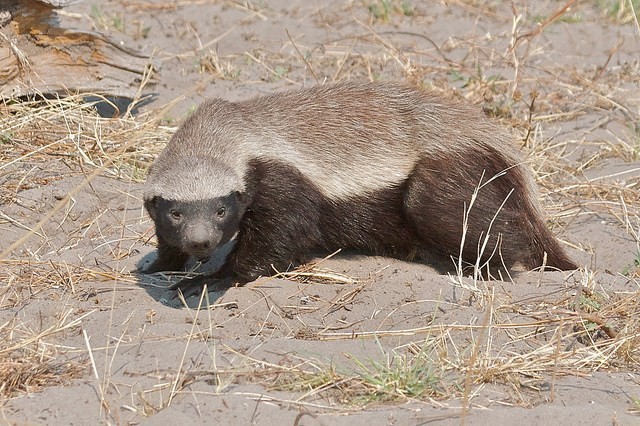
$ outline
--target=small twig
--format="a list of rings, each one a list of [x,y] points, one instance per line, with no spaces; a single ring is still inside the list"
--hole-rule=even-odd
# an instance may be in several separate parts
[[[97,382],[100,400],[100,410],[104,409],[108,410],[108,405],[106,401],[104,389],[101,383],[92,349],[89,340],[89,338],[85,329],[83,329],[82,332],[85,342],[89,356],[92,368],[92,371]]]
[[[592,82],[596,82],[604,73],[613,56],[619,49],[623,44],[623,40],[620,38],[615,46],[609,50],[607,58],[604,64],[600,67],[595,75],[592,80]]]
[[[178,385],[180,382],[181,375],[189,347],[194,335],[194,331],[198,322],[198,316],[201,311],[202,304],[205,296],[207,293],[207,285],[205,284],[202,290],[195,316],[191,317],[192,324],[191,329],[186,342],[184,350],[175,374],[175,379],[173,382],[167,404],[168,407],[177,394],[178,392]],[[181,301],[187,306],[186,302],[180,292]],[[189,310],[190,314],[191,310]]]
[[[640,36],[640,23],[638,19],[638,15],[636,10],[635,9],[634,3],[633,0],[628,0],[628,2],[632,12],[632,14],[638,35]]]
[[[465,376],[463,398],[461,412],[461,424],[464,425],[470,408],[470,397],[473,373],[475,370],[475,366],[485,333],[489,333],[490,338],[490,330],[492,326],[492,322],[494,306],[493,305],[495,298],[495,289],[492,288],[489,300],[479,333],[473,344],[472,352],[467,361],[467,370]]]
[[[306,57],[302,54],[293,40],[290,34],[288,29],[285,29],[287,35],[294,48],[309,70],[318,84],[320,82],[320,80],[318,76],[312,66],[308,61]]]
[[[281,78],[289,82],[290,83],[300,86],[302,84],[289,78],[279,73],[249,52],[248,51],[243,53],[251,59],[257,63],[261,65],[270,72],[270,73],[279,78]]]
[[[520,40],[525,39],[530,39],[534,38],[543,32],[546,28],[557,20],[570,10],[573,5],[578,1],[576,0],[569,0],[550,17],[543,22],[538,25],[535,29],[526,33],[517,36],[514,44],[514,48]]]
[[[326,272],[300,272],[293,271],[289,272],[279,272],[272,277],[277,278],[281,277],[286,278],[307,277],[325,279],[329,280],[336,281],[348,284],[352,284],[357,281],[352,278],[341,274]]]
[[[22,73],[31,69],[31,65],[27,57],[8,36],[1,31],[0,32],[0,36],[6,41],[9,46],[9,48],[15,57],[18,62],[18,67],[21,73]]]

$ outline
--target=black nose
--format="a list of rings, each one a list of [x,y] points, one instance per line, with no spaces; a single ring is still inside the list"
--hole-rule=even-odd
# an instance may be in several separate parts
[[[211,242],[208,240],[203,240],[193,240],[189,242],[189,247],[192,252],[200,252],[200,253],[209,251],[211,248]]]

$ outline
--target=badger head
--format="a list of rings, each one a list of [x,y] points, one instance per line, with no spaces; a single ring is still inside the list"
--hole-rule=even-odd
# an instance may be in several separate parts
[[[148,176],[144,196],[144,205],[155,224],[157,236],[166,243],[202,261],[208,259],[215,249],[229,241],[238,232],[238,227],[248,203],[240,177],[230,168],[211,158],[199,158],[187,157],[165,161],[157,161],[151,169]]]

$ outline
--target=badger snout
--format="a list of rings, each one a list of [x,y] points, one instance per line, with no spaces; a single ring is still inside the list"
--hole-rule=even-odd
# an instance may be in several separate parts
[[[223,234],[212,227],[201,223],[195,223],[186,230],[183,243],[185,251],[196,258],[200,261],[207,261],[211,255],[220,243]]]
[[[195,239],[197,240],[192,240],[188,242],[189,253],[190,251],[193,255],[197,257],[202,261],[206,255],[212,251],[211,241],[204,239]]]

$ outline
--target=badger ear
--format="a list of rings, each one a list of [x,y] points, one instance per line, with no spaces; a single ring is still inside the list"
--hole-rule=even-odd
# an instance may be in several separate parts
[[[157,196],[154,196],[154,197],[147,199],[144,200],[144,206],[148,213],[150,217],[154,220],[156,219],[157,213],[158,201],[159,201]]]

